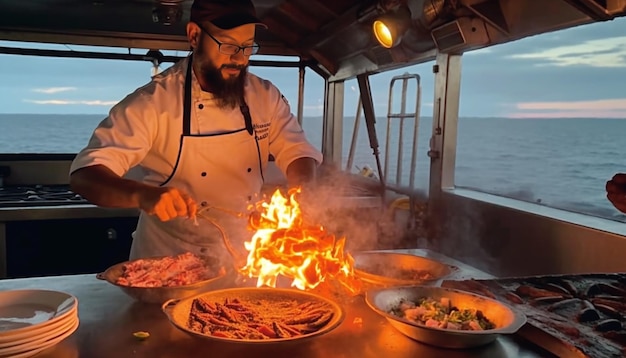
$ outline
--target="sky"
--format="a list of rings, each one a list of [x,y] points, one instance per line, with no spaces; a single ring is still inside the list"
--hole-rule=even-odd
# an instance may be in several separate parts
[[[552,118],[579,117],[626,118],[626,17],[607,22],[598,23],[526,38],[515,42],[498,45],[464,54],[462,61],[461,100],[459,112],[460,117]],[[0,113],[106,114],[111,107],[129,93],[148,82],[152,72],[152,64],[139,61],[91,60],[8,55],[0,54]],[[392,76],[407,72],[421,75],[421,112],[423,116],[432,116],[433,86],[432,61],[373,76],[370,80],[376,116],[385,116],[388,110],[389,83]],[[296,111],[298,79],[296,69],[253,67],[249,71],[274,82],[293,106],[291,110]],[[322,116],[323,79],[309,69],[306,74],[304,116]],[[354,116],[357,108],[358,88],[355,80],[348,80],[346,86],[344,114]],[[0,46],[90,51],[94,48],[72,45],[34,44],[0,41]],[[408,93],[414,101],[416,93],[413,86]],[[185,57],[186,52],[166,53]],[[172,63],[163,63],[161,69],[168,67]],[[127,49],[110,49],[116,53]],[[252,59],[267,59],[253,55]]]

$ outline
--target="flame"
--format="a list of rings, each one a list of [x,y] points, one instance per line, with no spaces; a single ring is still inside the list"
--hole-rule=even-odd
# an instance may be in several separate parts
[[[354,260],[351,255],[344,253],[345,237],[336,240],[335,236],[325,231],[323,227],[306,227],[303,223],[301,208],[295,197],[302,189],[294,187],[285,198],[278,189],[274,192],[269,202],[263,201],[257,203],[256,210],[249,220],[250,227],[256,231],[250,241],[243,244],[248,252],[247,263],[239,272],[252,278],[257,277],[257,287],[266,286],[275,287],[279,275],[292,279],[292,285],[300,290],[313,289],[323,282],[332,279],[339,282],[352,293],[358,293],[360,285],[354,274]]]

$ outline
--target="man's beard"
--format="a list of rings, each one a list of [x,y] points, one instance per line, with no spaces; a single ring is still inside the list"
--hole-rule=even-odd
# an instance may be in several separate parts
[[[233,109],[242,104],[241,102],[244,94],[244,86],[247,73],[247,66],[232,64],[225,64],[218,68],[211,63],[207,62],[201,64],[201,73],[206,84],[210,87],[209,89],[217,102],[218,107],[225,109]],[[236,76],[225,79],[222,74],[221,70],[227,68],[236,68],[241,72]]]

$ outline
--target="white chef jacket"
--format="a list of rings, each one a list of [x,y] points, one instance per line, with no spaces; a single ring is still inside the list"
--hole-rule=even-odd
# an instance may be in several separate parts
[[[276,166],[284,173],[291,162],[299,158],[313,158],[320,164],[323,155],[307,140],[301,127],[291,112],[288,103],[272,83],[249,73],[245,85],[245,101],[249,108],[254,130],[253,137],[246,132],[243,116],[239,108],[224,110],[217,107],[210,93],[202,91],[192,70],[190,135],[183,135],[183,104],[185,76],[190,58],[186,58],[156,76],[149,83],[130,94],[112,108],[108,116],[96,128],[87,146],[79,152],[71,165],[70,173],[87,166],[104,165],[120,176],[126,175],[130,169],[138,170],[141,181],[155,186],[170,185],[186,190],[202,205],[206,204],[236,211],[243,211],[246,205],[256,202],[263,182],[263,171],[267,166],[270,153],[274,157]],[[187,218],[178,218],[162,223],[154,216],[141,212],[137,229],[134,233],[130,258],[172,255],[187,251],[218,256],[228,255],[223,251],[220,232],[210,225],[198,228]],[[210,211],[236,246],[243,250],[243,243],[251,234],[245,234],[246,219],[237,219],[224,213]]]

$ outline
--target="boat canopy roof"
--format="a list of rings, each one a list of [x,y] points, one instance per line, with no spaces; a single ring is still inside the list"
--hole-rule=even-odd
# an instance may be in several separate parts
[[[461,53],[515,40],[529,36],[599,21],[608,21],[626,14],[626,0],[535,0],[531,1],[509,0],[254,0],[258,15],[269,28],[258,30],[257,41],[261,46],[261,55],[295,56],[330,81],[347,79],[363,73],[374,73],[433,60],[438,52]],[[189,50],[185,32],[192,0],[0,0],[0,40],[99,46],[154,50]],[[394,47],[386,48],[380,45],[373,34],[372,27],[373,21],[384,16],[399,23],[401,42]]]

